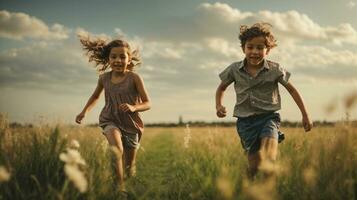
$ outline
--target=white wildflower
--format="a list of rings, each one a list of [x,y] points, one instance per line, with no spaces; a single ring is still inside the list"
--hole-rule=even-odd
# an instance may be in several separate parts
[[[189,127],[189,124],[186,124],[186,127],[184,131],[185,132],[184,141],[184,147],[187,148],[189,147],[189,143],[191,138],[191,131]]]
[[[353,1],[349,1],[347,4],[347,7],[351,9],[355,7],[356,5],[357,4]]]
[[[73,182],[74,186],[82,193],[86,192],[88,187],[88,183],[82,171],[81,172],[77,166],[78,165],[71,165],[67,164],[64,166],[64,170],[69,180]]]
[[[88,183],[83,173],[79,168],[80,165],[84,166],[86,164],[84,159],[81,156],[78,150],[74,149],[67,149],[65,153],[61,153],[59,157],[61,161],[65,162],[64,170],[66,175],[70,181],[72,181],[75,187],[82,193],[87,191]]]
[[[9,180],[11,176],[11,175],[8,171],[4,166],[0,166],[0,183],[3,182],[5,182]]]
[[[78,141],[74,139],[70,141],[69,147],[73,149],[79,149],[80,145]]]
[[[61,160],[67,164],[68,164],[77,165],[75,164],[82,165],[86,165],[85,161],[81,156],[78,150],[71,149],[67,149],[67,153],[61,153],[59,157],[60,157],[60,161]]]

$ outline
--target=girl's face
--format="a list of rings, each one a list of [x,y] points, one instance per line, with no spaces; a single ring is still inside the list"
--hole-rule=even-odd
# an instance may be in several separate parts
[[[246,57],[247,63],[248,65],[255,66],[259,66],[263,64],[263,61],[266,55],[268,54],[269,50],[266,46],[265,43],[266,39],[262,36],[258,37],[255,37],[247,41],[244,46],[243,51]]]
[[[110,52],[109,57],[109,63],[112,70],[112,71],[121,73],[125,73],[127,71],[127,67],[130,62],[130,56],[129,56],[127,48],[123,47],[113,47]]]

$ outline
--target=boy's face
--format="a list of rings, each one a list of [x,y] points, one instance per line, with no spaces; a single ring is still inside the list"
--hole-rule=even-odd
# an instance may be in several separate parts
[[[112,70],[116,72],[123,73],[127,71],[127,67],[130,62],[129,56],[127,50],[127,48],[123,47],[113,47],[110,52],[109,57],[109,63]]]
[[[246,57],[247,63],[249,65],[254,66],[258,66],[263,64],[263,61],[266,55],[268,54],[269,50],[266,46],[265,43],[266,39],[262,36],[258,37],[255,37],[251,39],[246,42],[243,48],[243,51]]]

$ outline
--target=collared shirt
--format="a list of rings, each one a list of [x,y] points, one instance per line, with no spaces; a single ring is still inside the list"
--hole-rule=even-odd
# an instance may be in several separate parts
[[[278,83],[280,83],[284,86],[288,84],[290,73],[281,67],[276,63],[268,60],[264,60],[263,66],[257,73],[256,77],[252,77],[245,69],[244,64],[245,60],[233,63],[227,67],[224,71],[219,74],[221,80],[228,85],[234,82],[234,86],[236,94],[236,102],[233,115],[235,117],[246,117],[258,114],[268,113],[266,112],[276,111],[281,109],[281,100],[279,92]]]

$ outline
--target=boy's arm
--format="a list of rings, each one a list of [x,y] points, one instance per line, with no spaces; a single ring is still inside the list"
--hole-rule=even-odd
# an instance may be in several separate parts
[[[218,87],[216,91],[216,97],[215,95],[216,105],[216,115],[221,118],[225,117],[226,115],[226,108],[222,105],[222,101],[223,99],[224,93],[226,89],[229,85],[230,84],[225,83],[222,81]]]
[[[293,83],[289,82],[285,85],[284,86],[290,94],[299,108],[301,112],[303,118],[302,119],[303,126],[306,132],[310,131],[313,125],[311,119],[310,121],[309,116],[305,106],[303,100],[301,96],[297,90],[292,84]]]

